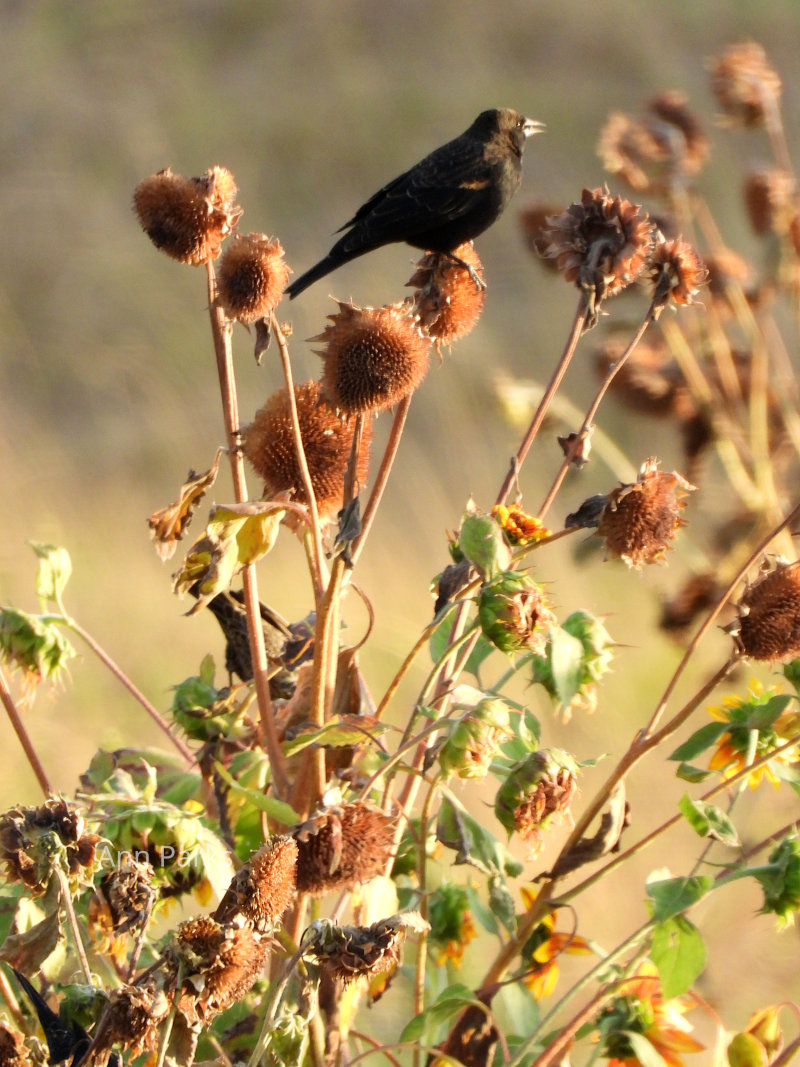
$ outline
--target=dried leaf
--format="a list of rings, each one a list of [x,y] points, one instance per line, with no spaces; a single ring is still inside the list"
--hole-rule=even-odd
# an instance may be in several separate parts
[[[211,467],[201,475],[190,469],[186,482],[182,485],[177,500],[166,507],[155,512],[148,519],[150,534],[158,554],[162,561],[170,559],[176,550],[177,542],[181,539],[191,520],[194,509],[214,482],[216,478],[223,449],[219,447]]]

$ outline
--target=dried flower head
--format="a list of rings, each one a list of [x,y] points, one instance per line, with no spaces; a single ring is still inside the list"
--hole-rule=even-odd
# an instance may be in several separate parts
[[[667,601],[663,606],[659,624],[661,629],[679,638],[687,628],[692,625],[699,614],[709,611],[713,607],[719,597],[721,589],[717,575],[713,572],[703,572],[690,576],[671,600]]]
[[[745,178],[743,194],[751,225],[756,234],[761,235],[770,232],[784,235],[788,232],[797,207],[796,194],[796,184],[792,175],[782,169],[774,168],[753,172]]]
[[[729,288],[733,286],[743,288],[748,285],[751,280],[752,272],[750,265],[742,256],[730,249],[722,249],[716,252],[705,255],[704,259],[707,272],[708,290],[711,296],[715,300],[718,312],[731,310],[728,295]]]
[[[62,798],[47,800],[42,806],[34,808],[13,808],[0,815],[0,862],[4,862],[9,880],[22,883],[32,895],[41,895],[45,890],[54,867],[57,863],[63,871],[71,876],[78,876],[85,881],[91,878],[98,838],[95,834],[87,833],[85,819]]]
[[[217,300],[229,318],[248,324],[268,317],[280,299],[289,277],[290,269],[284,258],[284,251],[279,241],[261,233],[252,233],[245,235],[235,235],[225,251],[220,261],[217,274]]]
[[[321,393],[331,407],[347,415],[386,410],[411,393],[419,386],[427,371],[429,340],[423,336],[404,305],[390,305],[379,308],[359,307],[351,303],[338,302],[339,312],[328,317],[331,323],[323,332],[311,340],[323,342],[324,348],[318,351],[324,362]]]
[[[660,146],[672,169],[685,176],[698,174],[707,159],[709,152],[709,141],[699,121],[689,107],[686,95],[678,90],[669,90],[657,94],[646,103],[644,122],[653,138]]]
[[[204,916],[181,923],[171,947],[171,959],[168,969],[173,978],[177,975],[179,960],[182,964],[183,984],[179,1008],[189,1021],[208,1020],[226,1009],[246,995],[263,971],[269,948],[269,940],[247,925],[232,923],[221,924],[210,917]]]
[[[293,835],[298,847],[297,876],[297,890],[316,896],[332,891],[351,888],[370,879],[383,872],[390,858],[393,842],[394,819],[379,808],[366,802],[358,801],[352,803],[331,807],[316,814],[294,830]]]
[[[314,957],[331,978],[342,980],[346,985],[360,978],[370,978],[387,971],[393,972],[400,963],[402,946],[409,929],[419,932],[429,929],[429,925],[417,912],[408,912],[387,918],[369,926],[337,926],[329,920],[317,920],[311,925],[312,936],[306,947],[307,954]]]
[[[105,874],[100,884],[100,889],[108,905],[113,931],[118,934],[122,933],[145,920],[149,915],[155,900],[156,895],[153,886],[153,869],[150,863],[140,863],[130,855],[124,855],[121,861],[115,865],[114,869]]]
[[[610,391],[621,403],[652,418],[675,418],[682,421],[697,410],[686,385],[682,372],[664,343],[659,340],[639,342],[632,357],[625,362],[612,380]],[[605,378],[611,367],[616,364],[627,348],[627,343],[613,337],[606,340],[595,349],[595,365],[599,376]]]
[[[519,219],[524,239],[529,250],[546,266],[556,271],[558,267],[555,261],[547,257],[547,248],[549,241],[547,236],[548,224],[548,219],[558,215],[562,212],[563,208],[550,203],[540,202],[533,202],[519,214]]]
[[[242,214],[241,209],[234,205],[237,190],[232,174],[223,167],[215,166],[196,179],[175,174],[168,168],[143,180],[134,191],[134,208],[141,225],[156,247],[183,263],[198,265],[218,257],[223,239],[229,234]]]
[[[656,245],[648,270],[654,286],[654,305],[656,309],[661,309],[670,303],[677,305],[688,305],[694,302],[693,298],[705,281],[707,272],[702,260],[692,245],[680,238],[668,241],[659,233]]]
[[[584,189],[579,203],[573,203],[560,215],[550,219],[548,256],[555,259],[566,280],[573,281],[586,295],[591,322],[595,319],[604,300],[619,293],[639,276],[649,259],[654,245],[654,228],[647,215],[638,206],[599,188],[594,190]]]
[[[118,1045],[133,1057],[143,1052],[155,1049],[158,1043],[159,1028],[169,1012],[169,1002],[162,992],[157,990],[155,984],[127,985],[110,991],[108,1013],[104,1018],[98,1031],[95,1050],[98,1054],[109,1051],[113,1046]]]
[[[577,788],[578,765],[571,755],[557,749],[545,750],[535,752],[514,766],[495,797],[495,815],[510,834],[515,831],[530,845],[533,856],[539,852],[543,843],[543,832],[550,823],[560,816],[569,818],[570,807]]]
[[[475,276],[483,280],[483,269],[479,256],[472,243],[468,242],[457,247],[453,254],[469,266],[473,274],[445,254],[428,252],[417,264],[417,270],[407,284],[416,289],[413,299],[413,311],[423,329],[434,341],[438,350],[441,345],[450,345],[470,332],[478,321],[484,305],[486,290],[476,285]]]
[[[739,616],[727,629],[735,638],[738,646],[743,654],[757,660],[770,661],[800,656],[800,561],[790,564],[777,559],[773,567],[765,559],[760,577],[747,587],[737,605]]]
[[[606,541],[606,550],[608,558],[622,558],[630,566],[639,568],[645,563],[653,563],[662,560],[678,530],[686,524],[680,513],[686,504],[684,496],[695,488],[676,472],[667,473],[657,470],[657,460],[649,459],[643,464],[635,483],[623,485],[610,493],[597,532]]]
[[[27,1049],[24,1034],[10,1026],[6,1021],[0,1019],[0,1067],[31,1067],[32,1061]]]
[[[763,47],[755,42],[747,41],[729,47],[711,63],[711,89],[732,125],[757,126],[767,121],[771,110],[777,107],[781,93],[781,80],[777,73],[770,65]]]
[[[243,916],[259,933],[267,933],[278,922],[295,895],[295,880],[297,857],[297,845],[290,836],[273,836],[234,877],[213,916],[218,923],[230,922],[237,916]]]
[[[352,421],[343,421],[321,400],[319,383],[311,381],[294,387],[302,439],[313,488],[321,517],[330,518],[341,508],[345,475],[351,450],[353,430]],[[305,505],[307,501],[296,454],[288,394],[285,388],[273,394],[256,415],[252,424],[243,431],[243,452],[265,484],[264,494],[267,499],[286,494]],[[357,480],[361,486],[366,481],[370,433],[365,426],[358,463]]]

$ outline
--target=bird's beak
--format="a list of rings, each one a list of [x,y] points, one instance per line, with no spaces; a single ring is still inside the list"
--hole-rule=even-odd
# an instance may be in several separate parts
[[[523,125],[523,133],[526,138],[545,131],[547,126],[541,121],[525,118]]]

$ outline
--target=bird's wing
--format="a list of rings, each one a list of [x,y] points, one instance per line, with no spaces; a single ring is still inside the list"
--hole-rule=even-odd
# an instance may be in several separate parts
[[[481,200],[492,183],[491,163],[485,158],[482,142],[461,137],[439,148],[409,170],[397,177],[371,197],[342,229],[366,230],[371,236],[392,235],[398,227],[400,240],[426,230],[435,222],[456,219],[467,213]]]

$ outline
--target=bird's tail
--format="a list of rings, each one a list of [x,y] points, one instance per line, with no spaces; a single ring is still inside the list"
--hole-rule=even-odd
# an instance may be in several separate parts
[[[285,292],[291,300],[315,282],[332,271],[345,261],[341,258],[329,254],[285,288]]]

